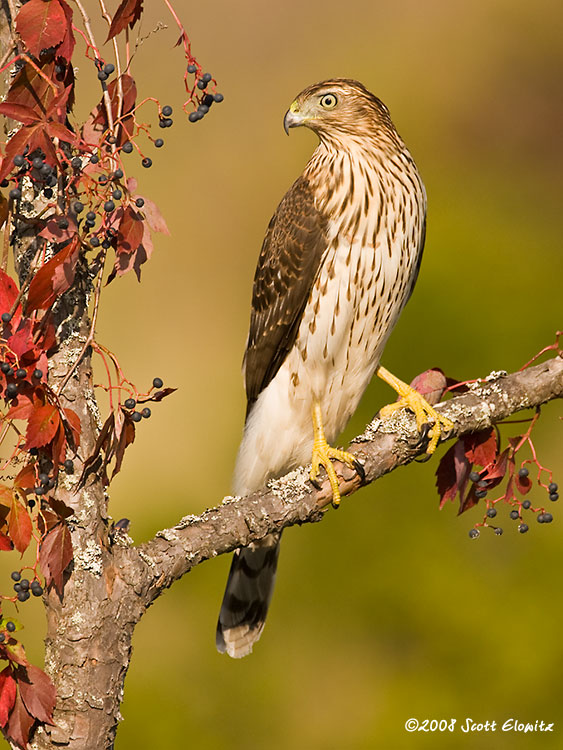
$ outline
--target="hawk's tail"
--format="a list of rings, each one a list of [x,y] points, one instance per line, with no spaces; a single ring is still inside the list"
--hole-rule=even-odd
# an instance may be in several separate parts
[[[263,629],[274,586],[281,534],[270,534],[259,542],[237,550],[234,555],[218,620],[216,635],[216,645],[219,652],[225,652],[234,658],[241,658],[250,653],[254,644],[259,638]]]

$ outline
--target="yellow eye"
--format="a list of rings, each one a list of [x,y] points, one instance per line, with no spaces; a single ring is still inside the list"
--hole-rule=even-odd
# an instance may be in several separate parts
[[[321,106],[326,109],[332,109],[336,106],[337,102],[337,97],[333,94],[327,94],[321,97],[320,102]]]

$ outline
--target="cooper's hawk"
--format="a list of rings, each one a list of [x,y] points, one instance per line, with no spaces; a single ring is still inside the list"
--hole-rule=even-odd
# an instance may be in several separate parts
[[[419,427],[428,420],[434,423],[428,452],[434,451],[442,428],[451,426],[411,389],[378,365],[385,343],[413,289],[419,269],[425,237],[426,197],[424,187],[411,155],[395,129],[386,106],[357,81],[337,78],[313,85],[299,94],[284,117],[284,129],[306,125],[318,135],[320,142],[301,175],[282,199],[269,225],[255,272],[249,334],[244,362],[248,412],[234,476],[234,492],[241,496],[257,490],[268,481],[312,460],[311,479],[324,466],[332,487],[334,504],[339,503],[339,482],[330,458],[336,458],[358,468],[352,455],[329,447],[345,427],[375,371],[397,391],[402,399],[381,411],[385,414],[403,405],[414,409]],[[217,649],[237,658],[248,654],[261,634],[273,588],[280,536],[271,534],[260,542],[235,552],[217,627]]]

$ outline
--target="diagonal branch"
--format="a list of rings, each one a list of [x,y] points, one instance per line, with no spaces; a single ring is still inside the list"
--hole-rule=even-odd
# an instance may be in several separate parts
[[[270,482],[267,489],[242,498],[226,497],[220,505],[197,516],[184,517],[175,527],[158,532],[152,540],[140,546],[123,550],[129,561],[144,567],[143,599],[147,606],[166,588],[197,564],[258,540],[270,533],[292,525],[321,520],[331,498],[331,489],[326,477],[317,490],[309,480],[307,470],[301,467],[278,480]],[[445,440],[488,427],[523,409],[534,408],[554,399],[563,397],[563,357],[557,356],[543,363],[509,375],[492,376],[472,386],[468,392],[437,406],[438,410],[455,423],[455,429]],[[408,464],[424,453],[424,445],[420,443],[413,417],[402,410],[393,420],[380,421],[377,417],[369,424],[364,433],[353,440],[349,451],[360,459],[365,469],[365,484],[369,484],[401,465]],[[340,486],[342,495],[350,495],[361,487],[359,476],[343,465],[338,465],[342,478]]]

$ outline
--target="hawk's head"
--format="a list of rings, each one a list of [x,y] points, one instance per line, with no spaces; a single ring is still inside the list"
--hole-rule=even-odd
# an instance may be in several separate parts
[[[310,128],[322,138],[339,141],[351,135],[375,135],[383,130],[394,132],[387,107],[358,81],[338,78],[318,83],[307,88],[298,95],[291,105],[284,118],[284,128],[289,134],[289,128],[303,126]]]

